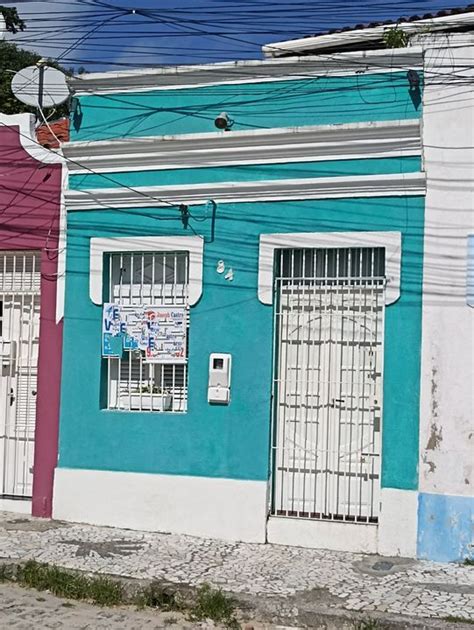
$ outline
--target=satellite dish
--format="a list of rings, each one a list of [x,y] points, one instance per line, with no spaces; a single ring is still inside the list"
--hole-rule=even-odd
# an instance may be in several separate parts
[[[16,98],[25,104],[38,108],[51,107],[62,103],[67,100],[70,94],[64,73],[54,68],[44,65],[39,65],[35,66],[29,66],[17,72],[14,76],[11,83],[11,89]]]

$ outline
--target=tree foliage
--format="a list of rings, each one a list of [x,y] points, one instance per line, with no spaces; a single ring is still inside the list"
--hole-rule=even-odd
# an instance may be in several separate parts
[[[16,99],[11,90],[11,82],[13,77],[16,72],[28,66],[34,65],[42,58],[39,54],[19,48],[14,44],[6,41],[0,41],[0,112],[7,114],[14,114],[26,112],[35,112],[34,108],[27,106]]]
[[[11,82],[13,77],[16,72],[28,66],[35,65],[42,57],[37,53],[20,48],[10,42],[0,41],[0,112],[6,114],[14,114],[27,112],[34,113],[36,109],[27,105],[18,100],[11,91]],[[69,111],[67,102],[58,107],[55,113],[56,117],[67,116]],[[48,62],[48,64],[59,69],[68,74],[66,70],[54,62]],[[51,109],[46,109],[45,114],[51,113]]]
[[[34,113],[35,109],[19,101],[13,94],[11,90],[11,81],[15,73],[28,66],[34,65],[42,58],[40,54],[20,48],[13,43],[5,40],[0,40],[0,112],[6,114],[14,114],[28,112]],[[18,14],[16,8],[7,8],[0,5],[0,12],[5,19],[7,30],[12,33],[16,33],[23,30],[27,27]],[[68,104],[66,103],[57,108],[55,113],[58,117],[68,115]],[[61,70],[67,74],[68,72],[58,64],[54,62],[48,62],[48,64]],[[46,110],[47,115],[52,110]]]
[[[25,23],[18,14],[17,9],[13,7],[7,7],[0,5],[0,14],[2,14],[5,21],[7,31],[15,34],[20,31],[24,31],[26,27]]]

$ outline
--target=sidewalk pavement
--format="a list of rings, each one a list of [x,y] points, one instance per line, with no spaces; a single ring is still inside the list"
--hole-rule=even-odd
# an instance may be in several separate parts
[[[125,606],[101,608],[86,602],[61,599],[45,592],[41,593],[12,584],[1,584],[0,589],[0,630],[220,630],[217,626],[189,621],[180,612],[163,612],[152,609],[137,610],[135,607]]]
[[[275,621],[311,627],[311,619],[339,614],[346,618],[368,618],[388,620],[402,620],[407,625],[389,625],[383,627],[449,628],[451,621],[474,623],[474,567],[455,564],[443,564],[399,558],[383,558],[378,556],[270,545],[227,542],[171,534],[135,531],[33,518],[0,511],[0,557],[2,561],[22,562],[31,559],[81,571],[145,580],[155,580],[193,588],[206,582],[236,596],[240,606],[244,602],[248,609]]]

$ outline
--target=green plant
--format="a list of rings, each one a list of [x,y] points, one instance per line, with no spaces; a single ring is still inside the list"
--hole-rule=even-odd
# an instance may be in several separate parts
[[[156,385],[144,385],[136,391],[139,393],[147,393],[158,394],[167,395],[171,392],[165,388],[162,388]]]
[[[214,589],[208,584],[202,585],[198,590],[195,600],[191,603],[170,585],[163,586],[158,582],[152,582],[147,586],[138,589],[132,597],[128,596],[121,582],[107,577],[88,576],[77,572],[30,560],[17,568],[16,573],[9,565],[0,565],[0,580],[9,581],[41,591],[47,591],[56,596],[74,600],[85,600],[101,606],[113,606],[133,603],[140,607],[155,608],[166,612],[175,611],[187,612],[190,620],[200,621],[210,619],[233,630],[238,630],[240,626],[235,616],[234,601],[219,590]],[[171,616],[164,624],[171,625],[178,621]],[[360,630],[372,630],[371,626],[361,626]],[[66,601],[62,606],[69,607],[74,605]]]
[[[468,566],[474,566],[474,558],[467,558],[463,561],[463,565]]]
[[[9,581],[9,576],[7,568],[5,565],[0,565],[0,583],[2,583],[6,581]]]
[[[183,605],[179,600],[177,593],[169,587],[163,586],[156,582],[151,582],[149,585],[141,590],[137,598],[137,604],[141,607],[147,607],[156,608],[165,611],[177,611],[182,609]]]
[[[88,600],[102,606],[113,606],[123,603],[124,599],[123,587],[120,582],[104,577],[91,577],[66,571],[57,567],[39,563],[35,561],[29,561],[24,565],[18,568],[17,575],[17,583],[42,591],[46,590],[57,596],[78,600]]]
[[[235,616],[235,609],[233,600],[228,597],[219,589],[214,589],[208,584],[204,584],[198,589],[196,601],[190,612],[190,619],[198,621],[207,619],[211,619],[218,623],[222,623],[229,628],[240,628]]]
[[[407,33],[397,26],[384,31],[383,40],[387,48],[400,48],[407,47],[409,39]]]
[[[382,627],[377,620],[370,618],[366,618],[366,619],[354,621],[354,630],[382,630]]]

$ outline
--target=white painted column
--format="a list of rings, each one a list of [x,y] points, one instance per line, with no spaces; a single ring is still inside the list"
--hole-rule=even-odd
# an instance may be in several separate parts
[[[420,497],[418,543],[420,556],[447,559],[455,551],[446,551],[446,557],[434,557],[428,549],[445,545],[446,536],[453,546],[456,536],[463,538],[468,504],[460,498],[472,499],[474,488],[473,472],[474,458],[474,310],[466,304],[467,236],[474,233],[474,46],[456,45],[465,35],[456,40],[456,36],[428,36],[425,40],[425,80],[423,128],[424,162],[427,178],[424,251],[423,322],[420,431]],[[431,510],[439,521],[433,526],[428,523],[435,520],[424,507],[428,501],[431,505]]]

